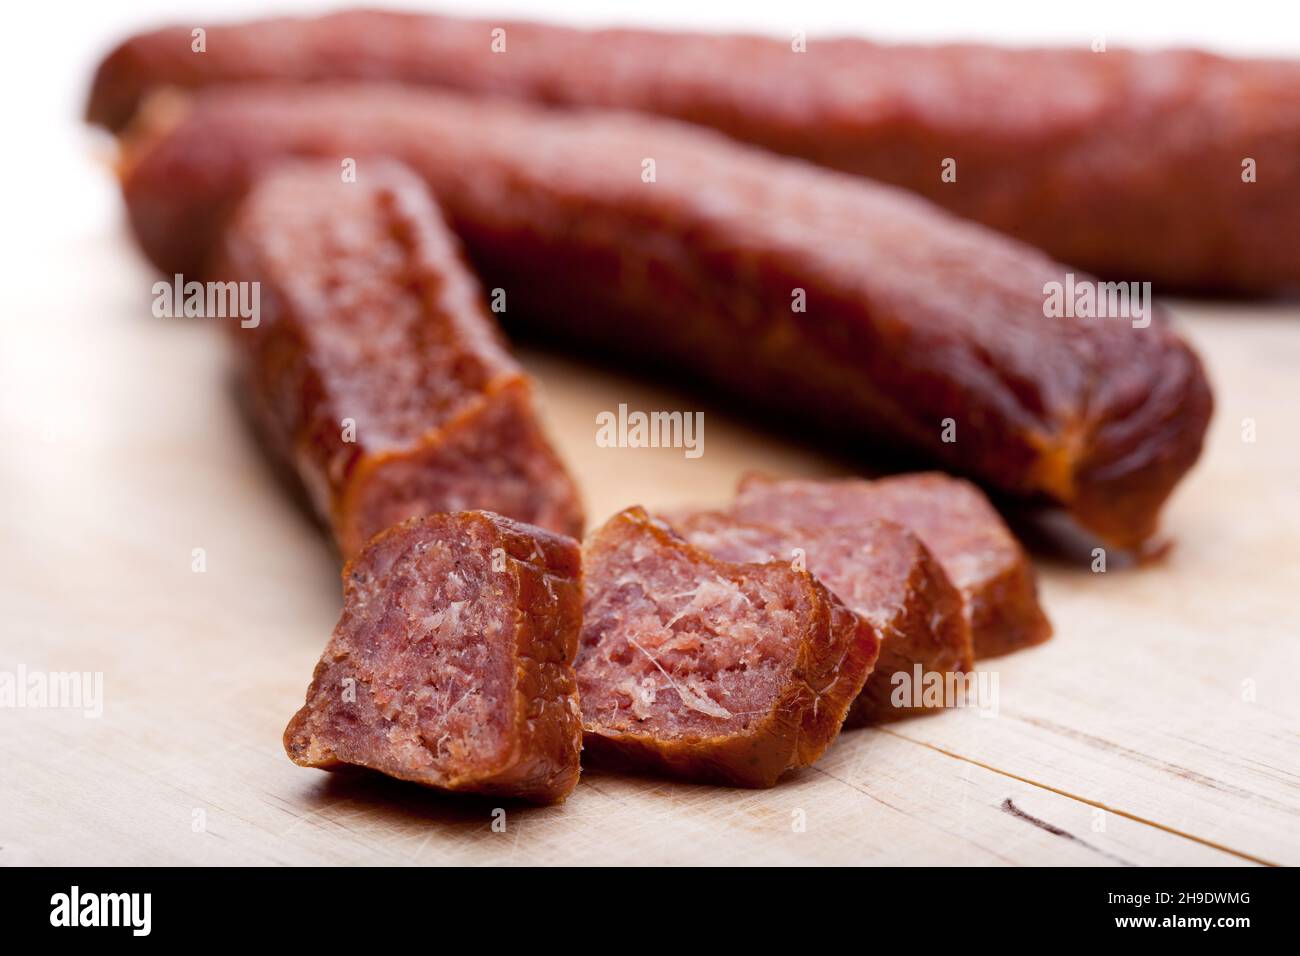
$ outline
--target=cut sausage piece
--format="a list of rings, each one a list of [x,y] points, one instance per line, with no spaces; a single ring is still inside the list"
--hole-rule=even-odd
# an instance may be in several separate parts
[[[586,578],[583,633],[577,664],[587,754],[608,766],[658,771],[687,779],[753,787],[771,787],[786,770],[814,762],[832,741],[871,670],[880,646],[874,632],[807,571],[795,571],[788,562],[749,564],[721,561],[688,543],[638,507],[620,513],[591,535],[584,547]]]
[[[973,669],[971,632],[963,611],[962,597],[933,556],[912,532],[890,521],[876,520],[847,525],[766,524],[743,520],[725,512],[707,511],[669,515],[665,520],[688,541],[722,560],[738,562],[782,561],[805,566],[846,605],[871,625],[880,640],[880,653],[872,673],[848,714],[846,726],[898,718],[923,711],[923,707],[897,706],[893,699],[895,675],[905,674],[909,684],[915,680],[915,668],[919,663],[924,674],[952,675]]]
[[[912,530],[929,548],[963,596],[977,659],[991,657],[1048,640],[1052,627],[1039,605],[1034,570],[1017,540],[981,491],[968,483],[938,472],[895,476],[874,481],[852,480],[773,480],[754,475],[744,478],[730,512],[741,518],[811,529],[864,529],[879,518],[894,521]],[[837,582],[814,565],[812,569],[838,591]]]
[[[372,534],[414,515],[483,508],[574,536],[582,534],[582,512],[576,488],[542,431],[534,406],[531,381],[505,349],[480,299],[480,290],[421,181],[397,165],[371,161],[356,182],[343,182],[338,163],[288,164],[259,181],[233,218],[213,272],[218,279],[261,283],[261,321],[252,327],[230,322],[250,407],[268,446],[289,460],[332,530],[343,557],[351,556]]]
[[[581,553],[577,541],[485,512],[466,512],[413,519],[377,535],[343,570],[344,609],[308,689],[306,700],[283,734],[286,751],[296,764],[330,770],[353,764],[439,789],[516,797],[547,803],[561,800],[573,790],[579,775],[581,723],[573,664],[581,625]]]
[[[123,186],[137,237],[168,274],[200,266],[229,206],[260,168],[294,154],[341,157],[383,153],[406,162],[431,185],[489,285],[508,291],[510,315],[525,316],[528,329],[697,378],[754,407],[833,435],[838,444],[863,439],[905,444],[1011,495],[1058,502],[1115,546],[1136,547],[1155,530],[1160,506],[1200,452],[1213,400],[1199,360],[1158,313],[1147,328],[1122,320],[1045,318],[1044,289],[1071,271],[1030,249],[894,189],[740,146],[706,130],[637,115],[557,112],[406,88],[362,86],[282,90],[244,87],[204,90],[187,112],[134,141]]]
[[[91,119],[114,127],[125,123],[149,89],[277,80],[378,79],[514,96],[553,105],[644,110],[714,127],[740,140],[916,191],[956,212],[1040,246],[1056,258],[1114,278],[1153,281],[1159,286],[1259,294],[1300,285],[1300,259],[1283,236],[1300,234],[1300,61],[1231,58],[1190,50],[1003,49],[978,45],[883,45],[856,38],[811,38],[805,55],[792,54],[789,39],[622,29],[589,31],[556,26],[372,11],[351,11],[308,20],[283,19],[210,27],[206,53],[194,54],[190,25],[154,31],[124,41],[100,66],[88,108]],[[492,46],[497,29],[508,45],[502,56]]]

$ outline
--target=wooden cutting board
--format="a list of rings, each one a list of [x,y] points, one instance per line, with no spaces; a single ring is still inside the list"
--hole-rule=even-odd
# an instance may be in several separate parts
[[[1219,401],[1206,453],[1165,514],[1174,547],[1160,563],[1093,574],[1087,565],[1040,558],[1041,591],[1058,633],[1048,645],[992,662],[1001,689],[996,717],[955,711],[843,734],[823,760],[767,792],[747,792],[588,772],[567,804],[545,810],[506,806],[505,829],[492,827],[494,803],[449,798],[375,777],[329,775],[292,766],[279,742],[339,610],[338,572],[329,548],[276,484],[235,411],[221,331],[202,321],[151,317],[151,276],[117,227],[30,256],[35,271],[16,291],[0,367],[0,492],[1,670],[103,672],[103,716],[32,707],[0,710],[0,863],[478,863],[1215,864],[1300,863],[1300,648],[1299,307],[1176,305],[1177,318],[1205,357]],[[837,475],[841,466],[697,399],[546,354],[523,354],[540,381],[554,439],[582,483],[592,523],[633,502],[655,507],[724,501],[740,473],[755,468],[783,475]],[[597,447],[596,415],[623,403],[632,409],[705,411],[704,453]]]

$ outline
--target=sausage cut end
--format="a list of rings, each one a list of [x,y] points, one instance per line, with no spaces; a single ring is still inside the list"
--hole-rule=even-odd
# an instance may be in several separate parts
[[[576,541],[486,512],[463,512],[411,520],[378,535],[344,568],[344,610],[311,681],[305,703],[285,729],[284,746],[294,763],[328,770],[352,764],[439,789],[518,797],[538,802],[562,801],[578,779],[581,729],[573,664],[581,620],[580,552]]]

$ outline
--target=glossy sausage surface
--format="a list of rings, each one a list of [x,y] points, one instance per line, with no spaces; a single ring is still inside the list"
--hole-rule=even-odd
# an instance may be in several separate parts
[[[808,39],[803,53],[789,39],[627,30],[586,31],[554,26],[352,10],[312,20],[280,19],[208,28],[204,52],[197,54],[189,26],[138,34],[121,44],[98,69],[88,116],[113,128],[123,125],[151,89],[262,81],[381,80],[504,95],[556,106],[620,108],[656,113],[716,128],[739,140],[908,188],[956,212],[1043,248],[1054,257],[1110,278],[1155,282],[1157,289],[1255,294],[1300,289],[1300,259],[1294,253],[1294,236],[1300,233],[1300,62],[1236,59],[1192,51],[1137,52],[1119,49],[1006,49],[974,45],[884,45],[858,39]]]
[[[234,205],[260,171],[294,156],[356,161],[363,180],[369,157],[396,157],[431,186],[488,287],[504,290],[510,315],[555,338],[697,379],[748,403],[753,412],[800,422],[846,443],[881,441],[906,446],[1010,496],[1057,502],[1113,545],[1137,546],[1155,531],[1160,506],[1200,452],[1213,401],[1199,359],[1151,303],[1146,319],[1049,317],[1049,288],[1089,280],[1027,246],[948,214],[903,191],[746,147],[696,127],[632,114],[564,113],[409,88],[345,85],[324,89],[248,87],[205,91],[179,115],[138,136],[128,154],[124,190],[135,232],[152,259],[170,273],[202,268]]]

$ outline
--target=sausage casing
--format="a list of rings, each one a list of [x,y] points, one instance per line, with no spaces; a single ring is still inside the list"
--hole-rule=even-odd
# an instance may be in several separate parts
[[[509,311],[551,335],[696,377],[767,412],[835,435],[838,444],[866,439],[909,446],[1008,495],[1060,503],[1085,525],[1118,546],[1136,546],[1154,532],[1161,504],[1199,455],[1213,400],[1200,361],[1156,308],[1145,327],[1127,319],[1048,318],[1045,292],[1073,272],[1030,248],[948,214],[905,192],[742,146],[696,127],[628,114],[567,114],[408,88],[345,85],[326,89],[244,87],[204,91],[183,115],[136,142],[127,162],[124,190],[135,232],[154,261],[173,273],[202,263],[236,200],[261,169],[295,155],[341,158],[387,155],[405,162],[431,186],[487,283],[508,293]]]
[[[194,53],[191,28],[170,28],[132,37],[115,50],[98,69],[89,116],[112,127],[125,123],[149,89],[250,81],[374,79],[500,94],[566,107],[608,107],[651,112],[710,126],[743,141],[914,190],[951,210],[1041,247],[1054,257],[1111,278],[1154,281],[1159,288],[1261,294],[1300,287],[1300,261],[1286,237],[1300,234],[1300,62],[1236,59],[1192,51],[1139,52],[1117,49],[1005,49],[975,45],[882,45],[858,39],[809,39],[800,53],[789,39],[626,30],[585,31],[553,26],[356,10],[311,20],[282,19],[210,28],[204,53]]]

